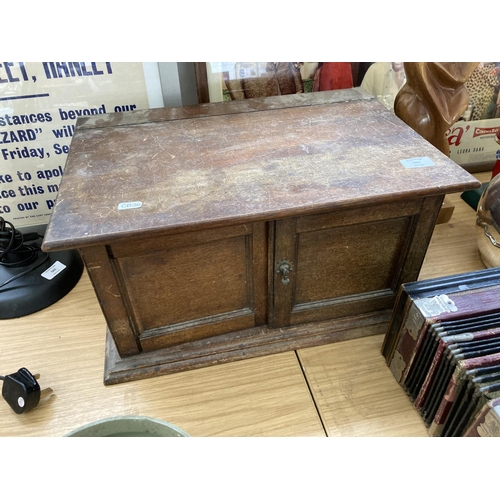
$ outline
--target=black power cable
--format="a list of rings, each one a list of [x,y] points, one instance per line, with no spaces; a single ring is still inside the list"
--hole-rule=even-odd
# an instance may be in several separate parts
[[[15,228],[13,224],[0,217],[0,265],[9,268],[24,267],[35,261],[41,249],[37,244],[28,244],[25,242],[39,239],[41,236],[36,233],[30,233],[25,235]],[[13,276],[4,282],[0,284],[0,288],[29,273],[47,261],[48,255],[45,259],[36,265]]]

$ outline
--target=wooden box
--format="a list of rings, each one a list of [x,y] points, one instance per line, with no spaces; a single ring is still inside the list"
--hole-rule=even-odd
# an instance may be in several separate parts
[[[480,183],[360,89],[353,89],[193,106],[91,116],[78,120],[56,203],[42,246],[45,251],[77,248],[81,253],[108,325],[105,383],[113,383],[384,332],[400,285],[417,278],[445,194],[476,188]]]

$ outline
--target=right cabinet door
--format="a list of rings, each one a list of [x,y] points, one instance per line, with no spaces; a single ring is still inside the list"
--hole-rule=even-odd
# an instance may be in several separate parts
[[[275,327],[318,321],[387,309],[393,306],[396,293],[402,280],[415,279],[432,232],[437,201],[424,203],[423,199],[410,200],[355,208],[344,208],[333,212],[280,220],[276,221],[274,229],[274,245],[272,297],[270,323]],[[424,205],[431,218],[426,224],[419,223]],[[420,225],[421,250],[415,250],[417,243],[414,237]],[[405,273],[405,266],[408,256],[412,256],[409,266]]]

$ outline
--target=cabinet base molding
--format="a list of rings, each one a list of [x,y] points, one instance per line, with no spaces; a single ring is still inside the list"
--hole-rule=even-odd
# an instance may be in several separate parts
[[[112,336],[107,329],[104,384],[109,385],[159,376],[235,361],[327,344],[385,333],[392,311],[388,309],[374,313],[274,329],[265,326],[252,328],[192,342],[188,342],[181,345],[121,358],[118,353]]]

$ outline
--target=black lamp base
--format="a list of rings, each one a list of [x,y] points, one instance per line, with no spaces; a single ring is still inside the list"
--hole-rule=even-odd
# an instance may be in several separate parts
[[[83,262],[78,252],[73,250],[48,253],[39,251],[36,260],[24,266],[14,267],[7,267],[0,265],[0,319],[8,319],[22,317],[36,312],[48,307],[61,299],[71,291],[81,278],[83,271]]]

